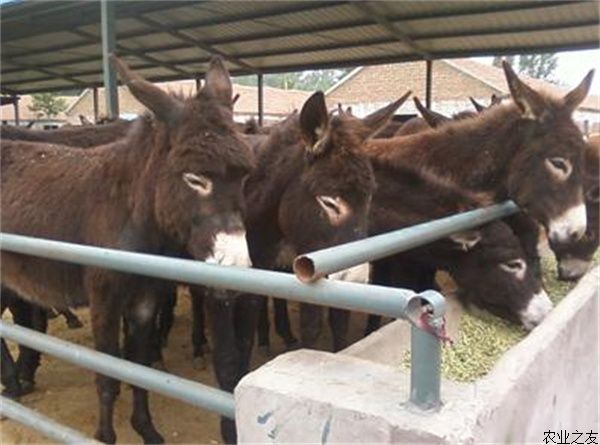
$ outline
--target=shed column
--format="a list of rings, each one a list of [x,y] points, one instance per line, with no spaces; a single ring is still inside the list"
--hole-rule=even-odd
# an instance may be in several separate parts
[[[16,126],[20,125],[19,106],[19,100],[20,100],[19,96],[14,95],[13,97],[12,95],[13,101],[14,112],[15,124]]]
[[[260,73],[256,76],[258,76],[258,122],[259,126],[263,126],[264,120],[264,98],[263,93],[264,95],[263,86],[263,75],[264,74]]]
[[[200,91],[201,87],[201,78],[200,76],[196,76],[195,79],[195,90],[197,94]]]
[[[425,97],[426,103],[426,107],[431,110],[432,88],[432,60],[427,59],[429,60],[426,60],[426,99]]]
[[[97,87],[92,88],[93,100],[93,107],[94,119],[94,123],[98,123],[99,119],[99,110],[98,95],[98,91]]]
[[[109,119],[117,119],[119,114],[117,82],[115,70],[111,66],[109,62],[109,55],[114,52],[115,48],[115,22],[114,24],[116,2],[109,0],[101,0],[101,20],[102,42],[103,64],[103,74],[105,93],[106,109],[107,115]]]

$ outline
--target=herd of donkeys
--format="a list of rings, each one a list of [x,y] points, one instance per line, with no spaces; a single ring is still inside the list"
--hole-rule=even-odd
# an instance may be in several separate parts
[[[510,97],[449,117],[430,111],[414,98],[422,117],[397,125],[391,118],[411,93],[361,119],[349,108],[328,109],[322,92],[313,93],[300,109],[272,127],[235,124],[233,117],[234,100],[230,76],[219,57],[211,61],[202,89],[190,99],[171,95],[139,76],[113,55],[111,60],[123,83],[150,112],[131,122],[120,121],[43,131],[1,126],[2,232],[118,249],[193,259],[224,265],[290,271],[297,255],[512,199],[522,210],[513,216],[461,232],[417,248],[333,275],[329,278],[422,290],[436,288],[435,272],[445,270],[458,285],[457,298],[466,306],[476,306],[532,330],[553,308],[542,283],[538,245],[543,230],[557,259],[559,278],[573,281],[584,274],[598,245],[600,139],[593,136],[584,138],[571,116],[587,95],[594,72],[561,98],[528,87],[506,63],[504,67]],[[79,324],[69,308],[89,306],[96,350],[148,365],[157,359],[173,322],[176,283],[2,251],[2,311],[10,310],[16,323],[44,331],[52,311],[65,316],[71,327]],[[266,298],[192,286],[194,355],[203,354],[205,312],[212,343],[212,357],[219,386],[230,392],[248,370],[256,333],[260,345],[269,346],[269,317]],[[285,300],[274,299],[274,329],[289,347],[313,347],[321,329],[323,308],[306,304],[300,306],[300,341],[292,333]],[[15,361],[2,339],[2,382],[5,396],[17,397],[33,389],[40,354],[23,347]],[[96,380],[99,406],[96,439],[114,444],[113,410],[120,382],[98,374]],[[147,444],[165,442],[151,420],[147,391],[134,386],[131,425]],[[342,309],[328,309],[334,350],[345,348],[350,314]],[[235,422],[221,419],[222,438],[229,443],[236,441]],[[381,320],[370,316],[365,332],[376,330]]]

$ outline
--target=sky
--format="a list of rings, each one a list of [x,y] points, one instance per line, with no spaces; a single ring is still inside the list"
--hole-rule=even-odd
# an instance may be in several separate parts
[[[558,57],[558,65],[554,75],[561,83],[571,87],[577,86],[590,69],[596,68],[591,90],[591,94],[600,95],[600,49],[590,50],[570,51],[557,53]],[[481,57],[475,59],[485,63],[491,63],[493,57]]]

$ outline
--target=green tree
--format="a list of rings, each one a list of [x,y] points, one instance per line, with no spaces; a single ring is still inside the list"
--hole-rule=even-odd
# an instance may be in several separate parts
[[[346,69],[322,70],[315,70],[299,72],[271,74],[264,75],[264,85],[284,89],[297,89],[309,91],[326,90],[332,86],[351,70],[351,68]],[[234,83],[250,86],[257,86],[257,76],[251,75],[249,76],[242,76],[234,78]]]
[[[49,118],[56,116],[67,109],[67,102],[62,98],[53,93],[41,93],[32,95],[32,104],[28,106],[29,110],[35,113],[38,118],[44,117],[44,116]]]
[[[519,72],[529,75],[531,77],[548,80],[552,80],[554,72],[557,66],[558,59],[555,53],[546,53],[545,54],[523,55],[519,56],[519,61],[518,66]]]

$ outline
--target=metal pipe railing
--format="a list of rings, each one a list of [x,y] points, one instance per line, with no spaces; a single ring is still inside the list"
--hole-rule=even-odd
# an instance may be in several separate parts
[[[466,230],[518,212],[518,208],[514,202],[508,201],[503,203],[450,216],[379,235],[301,255],[296,258],[293,265],[296,276],[303,282],[312,282],[333,273],[343,270],[368,262],[387,257],[413,248],[421,246],[459,231]]]
[[[61,443],[82,445],[85,444],[93,444],[100,445],[100,443],[92,439],[85,436],[80,432],[60,424],[53,420],[10,399],[0,396],[0,415],[14,420],[39,432],[49,438]]]
[[[29,329],[0,320],[0,337],[7,339],[28,347],[96,372],[173,398],[187,403],[194,406],[213,411],[230,418],[235,418],[235,408],[233,395],[221,390],[144,366],[78,345]]]
[[[3,233],[0,236],[0,250],[73,263],[103,268],[180,282],[207,286],[261,295],[279,297],[306,303],[335,307],[397,318],[407,318],[406,309],[411,300],[420,299],[419,295],[410,290],[331,280],[324,280],[308,285],[302,283],[292,274],[255,269],[209,264],[199,261],[123,251]],[[433,301],[427,301],[433,305],[443,305],[443,296]]]

